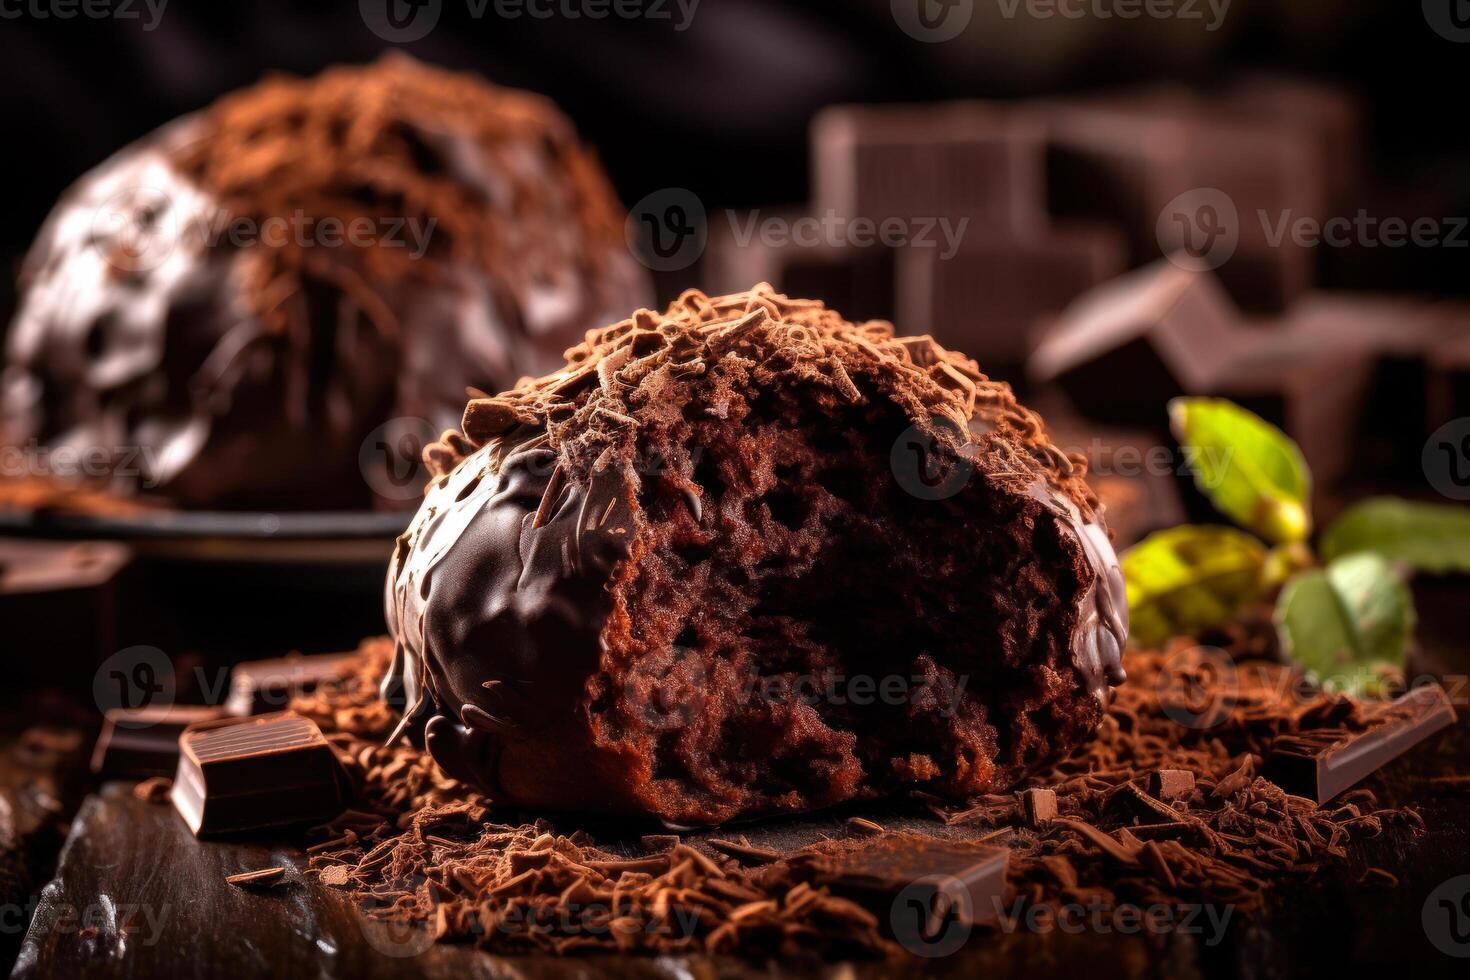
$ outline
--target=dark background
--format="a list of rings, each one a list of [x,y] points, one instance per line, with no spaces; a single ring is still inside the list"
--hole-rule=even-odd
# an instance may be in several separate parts
[[[1200,20],[1119,19],[1004,16],[1010,0],[974,0],[973,17],[961,38],[936,45],[913,40],[898,27],[888,0],[701,0],[686,31],[669,19],[503,19],[490,7],[477,19],[466,0],[443,0],[439,22],[426,38],[402,47],[423,60],[482,73],[494,82],[544,93],[559,103],[598,149],[625,203],[668,185],[690,188],[711,208],[800,202],[807,193],[807,124],[821,106],[837,102],[923,101],[959,97],[1019,98],[1173,79],[1206,88],[1241,70],[1268,69],[1339,81],[1364,99],[1369,139],[1367,157],[1377,213],[1430,214],[1470,203],[1461,174],[1470,160],[1465,81],[1470,49],[1434,33],[1418,0],[1233,0],[1219,29],[1208,32],[1209,7],[1199,0]],[[393,46],[368,30],[356,0],[169,1],[154,30],[141,0],[130,0],[136,19],[40,18],[28,6],[52,0],[3,0],[0,4],[0,121],[14,193],[0,232],[0,314],[9,320],[19,259],[60,190],[119,146],[272,70],[308,75],[332,63],[369,61]],[[1402,284],[1442,292],[1467,289],[1461,275],[1435,274],[1433,281]],[[1416,203],[1383,207],[1382,197]],[[1446,255],[1429,262],[1442,271]]]

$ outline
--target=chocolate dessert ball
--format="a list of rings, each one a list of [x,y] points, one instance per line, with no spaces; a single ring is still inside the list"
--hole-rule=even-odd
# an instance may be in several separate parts
[[[1123,580],[1080,462],[1050,444],[1039,419],[969,361],[923,337],[898,337],[887,322],[850,323],[817,301],[789,299],[766,287],[715,299],[691,290],[661,314],[645,311],[589,336],[560,371],[468,404],[461,432],[450,432],[427,453],[438,474],[392,559],[385,596],[397,653],[384,695],[406,707],[400,733],[418,730],[443,769],[512,804],[653,816],[674,824],[706,824],[760,812],[798,811],[913,789],[952,798],[1002,789],[1092,734],[1122,673],[1127,614]]]
[[[391,458],[391,449],[420,429],[427,439],[460,416],[467,386],[494,391],[561,364],[564,348],[648,298],[647,280],[622,243],[622,214],[602,172],[564,117],[546,100],[393,56],[371,66],[332,69],[313,79],[273,77],[165,127],[108,160],[75,184],[57,204],[26,261],[0,392],[0,441],[106,453],[105,484],[115,493],[153,492],[184,507],[354,508],[418,497],[418,482],[397,494],[390,480],[416,461]]]

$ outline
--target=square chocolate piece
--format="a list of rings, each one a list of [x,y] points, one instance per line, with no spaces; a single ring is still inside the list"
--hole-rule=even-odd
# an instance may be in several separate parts
[[[335,755],[315,722],[289,711],[243,719],[228,718],[189,727],[180,738],[181,753],[170,798],[196,837],[324,821],[336,816],[345,807],[344,777]]]
[[[106,712],[90,763],[92,772],[107,778],[144,778],[152,776],[172,776],[177,769],[179,758],[179,737],[189,726],[225,717],[224,708],[215,706],[177,705],[159,705],[140,708],[114,708]]]

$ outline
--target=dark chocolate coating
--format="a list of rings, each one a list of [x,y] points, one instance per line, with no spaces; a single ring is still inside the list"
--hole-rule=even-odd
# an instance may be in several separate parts
[[[605,584],[626,551],[631,530],[626,483],[620,473],[606,470],[586,485],[568,481],[543,525],[531,527],[554,468],[555,456],[541,438],[516,446],[492,444],[475,453],[429,491],[410,529],[400,539],[387,578],[386,613],[396,642],[393,666],[384,684],[390,699],[405,702],[404,726],[423,723],[426,748],[449,774],[515,800],[522,773],[534,773],[543,793],[549,778],[568,807],[619,788],[595,785],[600,771],[583,759],[587,733],[576,731],[576,707],[601,652],[600,633],[611,607]]]
[[[383,689],[390,700],[407,706],[399,733],[422,726],[426,748],[448,774],[480,786],[498,799],[572,809],[635,810],[639,807],[594,759],[584,713],[585,685],[603,650],[601,632],[611,610],[607,585],[628,547],[631,528],[630,487],[619,472],[606,470],[586,485],[568,480],[545,524],[532,526],[556,462],[543,437],[512,436],[479,449],[430,489],[409,530],[400,539],[389,571],[385,599],[396,655]],[[1078,603],[1080,611],[1070,645],[1074,668],[1086,690],[1106,706],[1113,687],[1125,681],[1122,659],[1128,628],[1125,582],[1103,524],[1085,520],[1071,499],[1042,483],[1028,492],[1071,535],[1094,576]]]
[[[0,439],[15,445],[106,447],[113,457],[109,488],[118,493],[155,492],[185,506],[317,509],[404,505],[417,499],[415,491],[383,499],[357,463],[368,435],[386,422],[389,445],[406,433],[423,440],[458,421],[467,385],[494,391],[559,364],[565,346],[647,298],[646,276],[627,254],[611,248],[594,278],[570,269],[546,282],[508,283],[466,264],[439,264],[434,281],[411,279],[372,285],[398,324],[397,336],[384,335],[340,290],[306,298],[309,326],[302,331],[272,332],[254,314],[243,266],[259,243],[232,244],[223,204],[178,171],[171,160],[201,133],[201,117],[185,117],[122,151],[79,180],[53,209],[27,259],[0,388]],[[466,134],[434,133],[435,145],[460,180],[483,185],[495,176],[474,169]]]

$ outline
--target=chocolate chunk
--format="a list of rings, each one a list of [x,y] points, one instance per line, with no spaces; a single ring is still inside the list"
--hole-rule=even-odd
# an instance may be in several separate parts
[[[1170,801],[1188,798],[1193,792],[1195,785],[1194,773],[1186,770],[1168,769],[1161,769],[1150,773],[1148,780],[1148,793],[1161,801]]]
[[[1005,848],[955,844],[931,839],[896,835],[885,837],[857,849],[822,859],[817,865],[817,882],[870,904],[884,906],[898,898],[916,903],[916,910],[929,926],[951,916],[969,924],[995,919],[1005,896],[1006,874],[1011,850]]]
[[[1031,380],[1057,384],[1072,403],[1089,419],[1129,426],[1151,428],[1160,425],[1169,398],[1206,392],[1217,377],[1220,363],[1244,344],[1239,312],[1211,273],[1182,268],[1164,260],[1111,281],[1079,297],[1048,330],[1027,362]]]
[[[91,771],[106,778],[128,777],[133,778],[175,774],[179,759],[179,737],[189,725],[220,719],[225,716],[224,709],[212,706],[160,705],[136,709],[114,708],[105,713],[101,732],[96,742],[91,760]]]
[[[1254,120],[1222,113],[1177,90],[1147,90],[1044,106],[1049,138],[1048,180],[1053,211],[1059,215],[1115,222],[1128,234],[1134,261],[1145,262],[1181,246],[1204,252],[1223,234],[1235,236],[1234,250],[1217,270],[1233,297],[1250,308],[1279,310],[1312,285],[1315,266],[1314,251],[1287,236],[1273,241],[1273,221],[1324,217],[1328,189],[1316,137],[1269,120]],[[1169,210],[1183,193],[1202,188],[1220,192],[1226,200],[1201,200],[1194,210],[1181,212],[1184,223],[1169,223]]]
[[[172,793],[173,803],[197,837],[327,820],[337,815],[344,807],[343,776],[335,755],[315,723],[290,711],[244,719],[229,718],[190,727],[180,736],[181,755]]]
[[[1424,685],[1409,692],[1379,711],[1383,722],[1364,731],[1347,733],[1332,731],[1310,735],[1283,736],[1277,739],[1266,763],[1264,776],[1292,793],[1325,804],[1426,739],[1456,722],[1456,713],[1445,690],[1438,685]]]
[[[309,694],[322,682],[339,679],[349,675],[355,661],[353,652],[309,655],[296,654],[280,658],[242,663],[232,668],[230,693],[224,708],[230,714],[240,716],[285,710],[293,697]]]
[[[1048,823],[1058,815],[1057,797],[1054,790],[1041,788],[1028,788],[1020,794],[1026,823],[1033,828],[1038,828]]]
[[[943,344],[975,358],[987,375],[1013,381],[1024,381],[1023,365],[1035,342],[1038,324],[1060,313],[1073,299],[1126,270],[1126,254],[1120,237],[1113,230],[1079,225],[1055,229],[1023,237],[997,236],[988,229],[970,228],[952,247],[940,238],[934,247],[908,247],[899,252],[896,311],[897,322],[919,325]]]
[[[1043,129],[1032,114],[980,103],[956,103],[924,107],[841,106],[824,110],[812,124],[813,194],[817,213],[881,223],[886,219],[967,220],[970,227],[1025,234],[1045,227]]]
[[[226,883],[242,887],[269,887],[279,883],[283,880],[286,871],[284,867],[276,866],[225,876]]]

